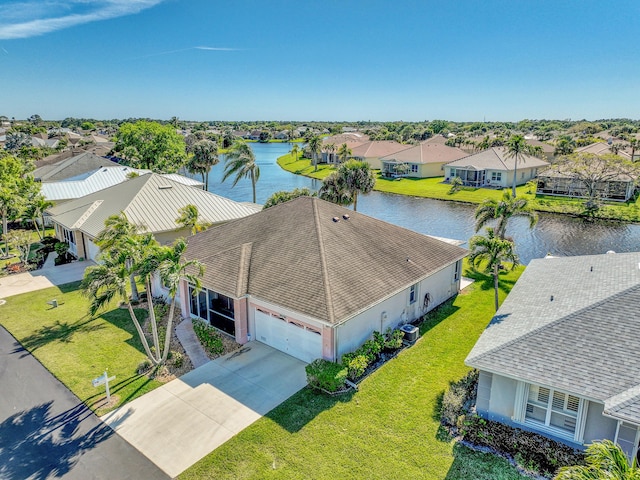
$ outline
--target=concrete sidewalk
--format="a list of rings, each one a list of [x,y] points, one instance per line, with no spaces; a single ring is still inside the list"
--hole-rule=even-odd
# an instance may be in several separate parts
[[[104,422],[140,451],[171,477],[175,477],[209,453],[277,406],[306,385],[305,363],[259,342],[254,341],[235,352],[211,361],[181,377],[136,399],[120,408],[103,416]]]
[[[42,269],[32,271],[18,274],[9,275],[0,278],[0,298],[6,298],[14,295],[43,289],[76,281],[82,280],[86,268],[96,264],[91,261],[78,261],[68,264],[57,266],[53,266],[53,261],[54,255],[50,254]]]

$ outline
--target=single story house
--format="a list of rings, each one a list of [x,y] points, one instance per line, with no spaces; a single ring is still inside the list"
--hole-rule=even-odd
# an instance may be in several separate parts
[[[458,148],[448,146],[443,143],[430,142],[426,141],[419,144],[402,150],[380,158],[382,175],[388,177],[404,177],[421,178],[440,177],[444,176],[444,165],[454,161],[468,156],[468,153]]]
[[[102,167],[117,167],[121,164],[87,151],[56,162],[51,164],[44,164],[36,168],[33,172],[34,180],[41,182],[57,182],[98,170]]]
[[[242,345],[251,339],[263,342],[306,362],[319,358],[335,360],[359,347],[375,330],[382,331],[414,320],[456,294],[460,287],[461,262],[467,253],[465,249],[385,222],[313,197],[301,197],[254,214],[216,227],[190,237],[185,255],[187,259],[199,259],[205,266],[201,292],[194,292],[194,286],[182,281],[180,294],[183,317],[201,318],[231,335]]]
[[[253,214],[262,209],[260,205],[240,203],[173,180],[154,173],[148,173],[79,198],[62,203],[46,210],[55,228],[56,238],[69,242],[71,253],[77,257],[97,261],[99,248],[94,242],[95,238],[104,228],[104,222],[110,216],[124,212],[131,223],[138,225],[144,231],[153,233],[157,241],[163,244],[169,244],[179,237],[187,237],[191,232],[177,224],[176,220],[180,215],[179,210],[190,203],[198,208],[200,220],[214,225]]]
[[[628,161],[632,160],[630,153],[623,149],[612,149],[612,143],[606,142],[598,142],[582,147],[576,149],[574,153],[589,153],[597,155],[609,155],[614,154],[619,156]]]
[[[399,143],[399,142],[387,140],[380,140],[378,141],[368,141],[351,148],[352,153],[350,157],[358,160],[367,162],[372,169],[381,169],[382,167],[381,158],[398,152],[407,149],[408,145]]]
[[[584,180],[590,175],[583,175],[582,179],[561,162],[546,169],[538,175],[536,194],[572,197],[590,198],[590,190],[595,191],[599,199],[625,202],[632,198],[636,189],[637,179],[625,173],[620,172],[617,176],[613,171],[606,180],[594,181],[593,185],[587,185]],[[596,165],[584,165],[585,169],[599,167]],[[595,174],[594,178],[599,177]]]
[[[68,178],[63,181],[54,181],[46,182],[41,184],[41,192],[46,199],[56,204],[72,199],[79,198],[128,180],[132,174],[137,175],[143,175],[150,174],[151,170],[138,169],[121,165],[116,166],[107,166],[74,177]],[[204,188],[204,183],[178,174],[160,174],[161,176],[192,187]]]
[[[450,181],[455,177],[461,178],[464,185],[476,187],[490,187],[503,188],[510,187],[513,183],[514,171],[516,167],[514,158],[508,156],[506,147],[493,147],[488,149],[452,162],[445,166],[445,181]],[[535,178],[540,168],[548,166],[550,163],[530,155],[525,155],[518,161],[516,185],[521,185]]]
[[[640,435],[640,338],[637,334],[640,302],[640,252],[537,259],[531,262],[469,354],[464,363],[480,371],[476,408],[482,417],[540,433],[575,447],[581,447],[595,441],[609,439],[619,444],[631,459],[637,453]]]

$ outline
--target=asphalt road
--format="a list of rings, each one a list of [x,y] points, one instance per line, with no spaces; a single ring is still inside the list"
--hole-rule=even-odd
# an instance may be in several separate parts
[[[85,480],[98,479],[121,479],[125,480],[168,479],[167,475],[127,442],[102,422],[15,340],[4,328],[0,326],[0,480],[39,480],[59,478]]]

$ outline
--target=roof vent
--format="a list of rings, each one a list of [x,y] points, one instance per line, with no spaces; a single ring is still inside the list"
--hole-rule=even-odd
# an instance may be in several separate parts
[[[350,218],[349,214],[343,214],[342,217],[345,220],[349,220]]]
[[[593,266],[591,266],[590,269],[591,272],[593,272]]]
[[[554,300],[554,296],[552,294],[550,297],[550,301],[553,301]]]
[[[609,254],[615,254],[616,252],[612,250],[610,250],[605,253]]]
[[[337,223],[338,221],[339,223],[340,218],[339,220],[339,217],[334,217],[332,218],[333,222]]]
[[[170,185],[159,185],[158,188],[161,189],[170,189],[173,187]]]

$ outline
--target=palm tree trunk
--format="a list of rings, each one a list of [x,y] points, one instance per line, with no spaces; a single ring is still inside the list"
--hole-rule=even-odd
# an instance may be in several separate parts
[[[494,270],[493,275],[494,279],[495,301],[495,309],[497,313],[499,306],[499,265],[500,264],[496,263],[493,270]]]
[[[2,213],[2,222],[3,227],[2,231],[4,238],[4,242],[5,246],[4,255],[2,256],[8,256],[9,254],[8,239],[8,223],[7,212],[5,208]]]
[[[151,352],[146,338],[130,302],[127,305],[132,321],[133,321],[146,354],[150,361],[155,365],[159,364],[156,359]]]
[[[131,273],[130,276],[131,297],[132,302],[133,301],[139,301],[139,294],[135,278],[135,273]]]
[[[256,187],[255,174],[253,170],[251,170],[251,177],[253,196],[253,203],[256,203]]]
[[[34,218],[32,221],[34,228],[36,231],[40,240],[42,240],[43,236],[40,232],[37,222],[38,221]]]
[[[514,176],[512,186],[512,194],[513,198],[516,198],[516,192],[517,172],[517,166],[518,158],[516,154],[514,161]]]
[[[153,305],[151,290],[150,276],[147,276],[146,281],[147,298],[147,302],[149,314],[149,320],[151,324],[152,335],[152,339],[154,344],[155,350],[155,356],[157,360],[157,364],[159,364],[161,358],[159,341],[157,327],[157,322]]]
[[[209,171],[206,172],[205,183],[205,190],[208,191],[209,183]]]
[[[354,191],[353,196],[354,203],[353,204],[353,210],[356,211],[357,211],[357,191]]]
[[[173,318],[175,310],[175,298],[172,298],[170,306],[165,338],[164,349],[161,360],[162,364],[166,362],[170,348],[170,342],[172,335],[172,328]]]

